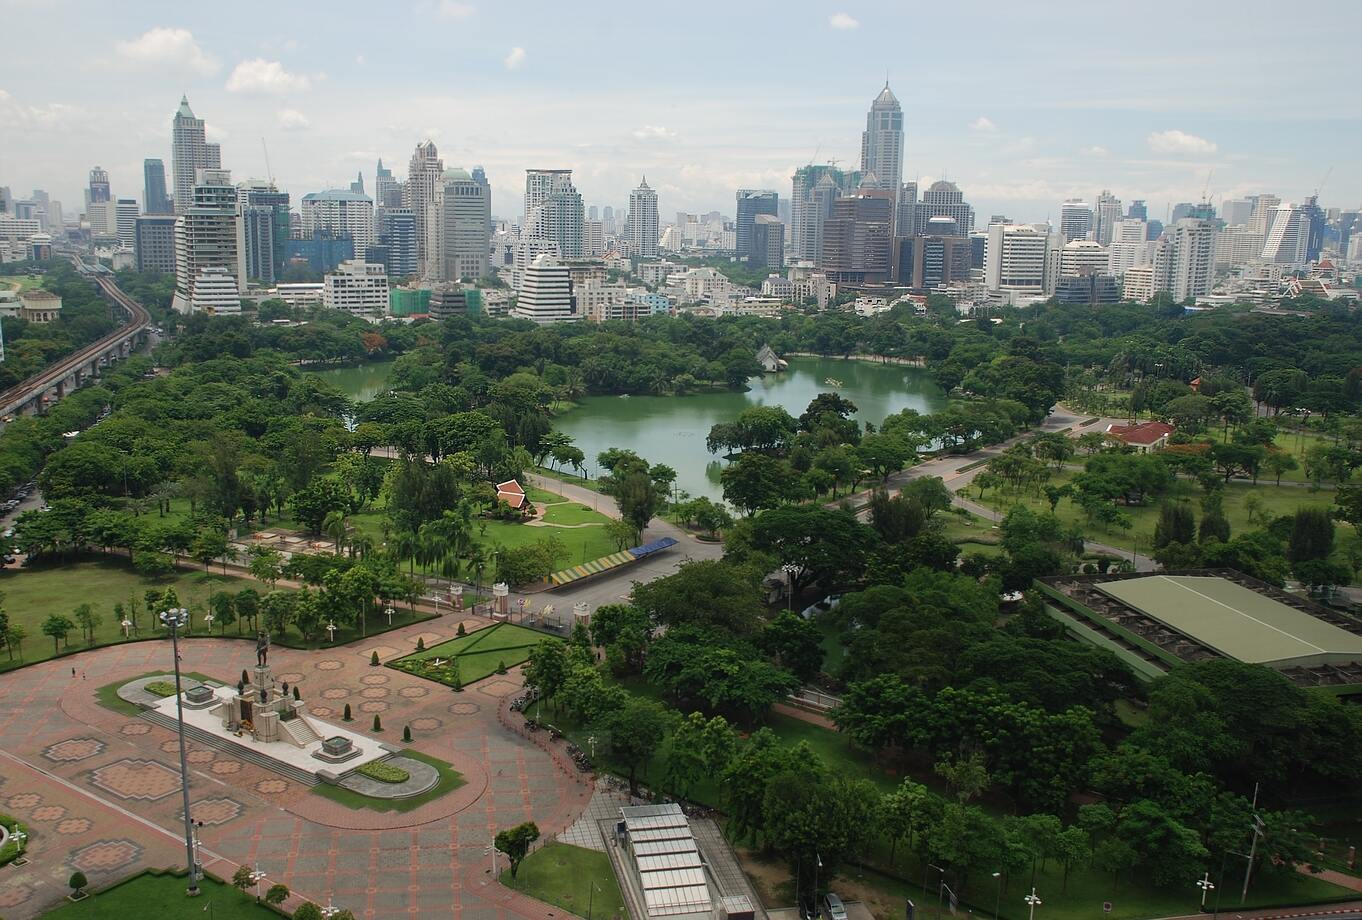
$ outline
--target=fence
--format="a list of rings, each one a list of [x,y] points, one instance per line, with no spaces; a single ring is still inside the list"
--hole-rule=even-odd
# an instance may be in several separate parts
[[[810,688],[801,688],[789,695],[788,700],[793,704],[823,712],[829,711],[842,703],[841,698]]]

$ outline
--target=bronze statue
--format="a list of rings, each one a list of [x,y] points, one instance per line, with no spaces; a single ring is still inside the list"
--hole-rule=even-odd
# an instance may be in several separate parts
[[[266,666],[270,642],[268,634],[263,631],[259,631],[257,638],[256,648],[257,662],[257,666],[262,667]]]

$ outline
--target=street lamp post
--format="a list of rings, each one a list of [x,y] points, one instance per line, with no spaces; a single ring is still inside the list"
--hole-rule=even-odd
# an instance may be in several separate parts
[[[787,582],[787,608],[792,608],[792,588],[793,574],[797,571],[799,567],[793,564],[788,563],[781,566],[782,571],[785,573]]]
[[[1002,872],[996,871],[991,874],[996,881],[995,902],[995,908],[993,914],[993,920],[997,920],[999,912],[1000,902]]]
[[[491,858],[491,875],[494,880],[497,878],[497,861],[496,863],[497,854],[507,855],[493,844],[485,848],[485,852],[489,853]]]
[[[927,894],[927,882],[930,871],[934,870],[940,873],[938,889],[938,897],[937,918],[939,920],[941,912],[941,900],[942,892],[941,885],[944,881],[944,869],[933,864],[928,863],[924,872],[923,893]]]
[[[23,846],[29,835],[22,829],[20,825],[16,822],[12,828],[10,836],[14,840],[16,847],[16,856],[12,863],[16,866],[21,866],[26,864],[27,860],[23,855]]]
[[[189,783],[183,715],[183,698],[181,688],[180,658],[178,652],[178,631],[189,623],[189,611],[184,608],[173,608],[159,613],[161,624],[170,632],[174,658],[177,724],[186,853],[189,873],[187,895],[194,898],[200,894],[195,862],[195,849],[192,820],[190,810]]]
[[[250,874],[250,878],[256,889],[255,894],[257,903],[260,899],[260,884],[265,877],[265,873],[259,869],[258,863]]]
[[[334,643],[334,636],[337,629],[336,624],[332,621],[325,627],[328,633],[330,643]]]
[[[1034,920],[1034,914],[1035,908],[1043,903],[1041,899],[1037,896],[1035,887],[1033,886],[1030,894],[1025,896],[1023,900],[1029,905],[1029,920]]]
[[[320,910],[322,917],[328,920],[340,911],[340,909],[333,906],[331,898],[329,896],[327,906]]]
[[[1202,879],[1196,882],[1197,887],[1201,889],[1201,899],[1200,908],[1203,913],[1206,911],[1206,900],[1209,891],[1215,889],[1216,885],[1209,880],[1209,871],[1207,870]]]

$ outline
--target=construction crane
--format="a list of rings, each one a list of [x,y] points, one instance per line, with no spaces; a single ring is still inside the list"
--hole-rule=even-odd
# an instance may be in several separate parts
[[[1315,197],[1317,201],[1328,181],[1331,176],[1334,167],[1331,165],[1326,172],[1325,176],[1315,190]]]
[[[263,136],[261,138],[262,148],[264,155],[265,162],[268,180],[273,184],[274,180],[269,160],[266,142]]]
[[[1213,168],[1208,171],[1207,178],[1203,187],[1203,192],[1201,198],[1203,202],[1208,202],[1208,197],[1209,185],[1213,176]]]

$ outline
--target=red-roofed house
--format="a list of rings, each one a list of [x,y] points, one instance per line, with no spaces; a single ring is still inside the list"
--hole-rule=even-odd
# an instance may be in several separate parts
[[[523,489],[516,480],[512,479],[501,483],[497,483],[495,487],[497,500],[505,503],[515,510],[523,510],[526,506],[527,498]]]
[[[1160,450],[1167,446],[1169,437],[1175,429],[1164,422],[1151,421],[1130,425],[1111,424],[1107,427],[1106,433],[1109,437],[1133,448],[1138,452],[1143,453]]]

